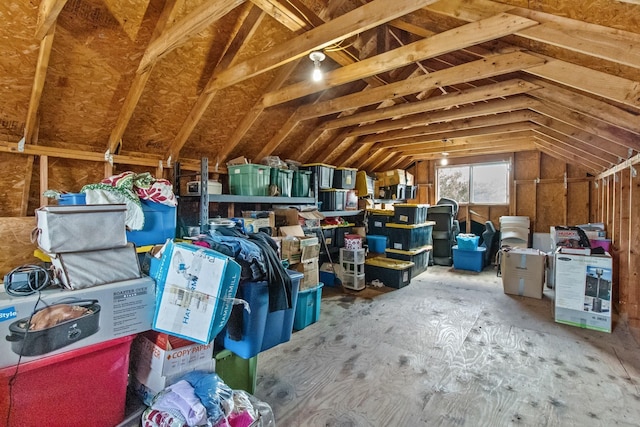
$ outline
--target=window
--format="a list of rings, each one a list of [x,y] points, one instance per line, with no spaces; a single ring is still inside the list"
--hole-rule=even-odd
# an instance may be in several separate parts
[[[437,200],[444,197],[453,199],[461,203],[486,204],[508,204],[509,188],[508,182],[509,176],[509,162],[500,162],[472,165],[460,165],[436,168],[437,190]]]

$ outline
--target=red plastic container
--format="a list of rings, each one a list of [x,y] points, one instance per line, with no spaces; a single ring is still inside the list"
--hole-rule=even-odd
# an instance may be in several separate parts
[[[112,340],[19,365],[16,372],[16,365],[0,369],[0,425],[18,426],[45,426],[52,427],[90,426],[95,427],[99,426],[112,427],[124,420],[130,347],[135,335]],[[9,385],[14,376],[13,384]]]

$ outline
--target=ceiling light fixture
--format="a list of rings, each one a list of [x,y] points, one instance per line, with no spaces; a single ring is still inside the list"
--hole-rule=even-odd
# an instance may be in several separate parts
[[[312,81],[318,82],[322,80],[323,76],[322,71],[320,67],[320,64],[326,57],[324,53],[320,51],[314,51],[309,54],[309,58],[313,61],[314,66],[312,74]]]
[[[448,164],[448,158],[447,158],[449,154],[446,150],[446,143],[449,141],[446,139],[442,139],[443,145],[443,150],[441,153],[442,157],[440,161],[440,165],[445,166]]]

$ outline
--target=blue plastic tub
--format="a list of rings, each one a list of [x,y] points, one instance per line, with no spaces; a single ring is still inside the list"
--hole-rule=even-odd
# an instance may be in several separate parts
[[[457,245],[452,247],[453,253],[453,265],[455,269],[474,271],[479,272],[483,270],[484,254],[487,248],[479,247],[474,251],[461,250]]]
[[[293,327],[296,330],[301,330],[313,323],[317,322],[320,317],[322,291],[323,283],[319,283],[315,288],[307,289],[299,292],[298,296]]]
[[[145,200],[141,200],[145,221],[143,229],[134,231],[127,231],[127,241],[132,242],[138,247],[165,243],[166,239],[171,239],[175,237],[177,220],[176,217],[176,207],[172,207],[166,205]]]
[[[58,199],[58,205],[86,205],[86,193],[66,193],[60,195]]]
[[[458,234],[456,238],[457,245],[459,250],[474,251],[478,248],[479,236],[473,235],[466,235]]]
[[[291,270],[287,270],[292,282],[292,308],[273,312],[269,312],[269,298],[268,285],[267,281],[240,283],[238,296],[249,303],[251,312],[243,311],[242,330],[242,338],[238,340],[231,339],[226,328],[223,332],[223,346],[245,360],[256,356],[259,352],[264,351],[279,344],[290,340],[293,329],[293,325],[300,281],[304,274]]]
[[[387,246],[387,237],[379,235],[367,235],[367,240],[369,251],[375,253],[385,253]]]

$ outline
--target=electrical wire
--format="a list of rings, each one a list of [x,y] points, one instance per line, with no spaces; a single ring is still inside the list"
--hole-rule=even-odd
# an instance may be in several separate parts
[[[10,271],[4,278],[4,286],[6,293],[12,296],[26,296],[31,295],[47,287],[51,282],[50,272],[43,267],[38,265],[22,265]],[[20,276],[24,276],[25,280],[17,281],[15,279]]]

